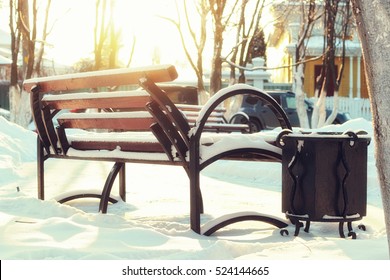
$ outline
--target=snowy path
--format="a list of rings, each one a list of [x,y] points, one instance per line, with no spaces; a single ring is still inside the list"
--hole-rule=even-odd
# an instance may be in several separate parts
[[[44,259],[49,258],[74,259],[84,258],[91,259],[111,258],[152,259],[157,258],[172,259],[256,259],[260,258],[283,259],[387,259],[385,242],[382,210],[369,205],[368,216],[362,220],[367,226],[367,232],[358,231],[358,240],[344,240],[339,238],[336,224],[314,223],[310,233],[302,233],[297,237],[293,237],[293,227],[289,226],[290,236],[282,237],[276,228],[256,222],[246,222],[235,226],[227,231],[222,231],[213,237],[201,237],[188,230],[188,182],[184,171],[180,167],[130,164],[127,169],[128,181],[127,203],[121,203],[110,206],[108,215],[97,214],[97,202],[82,200],[66,205],[59,205],[52,200],[41,202],[35,199],[36,194],[34,172],[35,164],[25,163],[22,170],[22,179],[17,184],[22,192],[16,193],[15,183],[9,184],[3,194],[1,208],[2,218],[0,247],[2,258]],[[244,186],[203,176],[202,181],[205,200],[206,212],[217,216],[234,211],[257,210],[283,218],[280,207],[279,165],[275,164],[264,171],[263,182],[260,174],[255,175]],[[104,175],[109,169],[108,164],[100,162],[88,163],[81,161],[68,161],[64,166],[63,161],[50,160],[47,169],[53,171],[47,179],[47,196],[51,197],[58,190],[69,191],[69,181],[80,187],[99,186],[104,180]],[[231,175],[230,181],[240,182],[239,176],[232,175],[235,163],[225,162],[204,173],[215,173],[216,169]],[[74,175],[67,179],[61,178],[67,172]],[[205,221],[211,216],[205,214]]]

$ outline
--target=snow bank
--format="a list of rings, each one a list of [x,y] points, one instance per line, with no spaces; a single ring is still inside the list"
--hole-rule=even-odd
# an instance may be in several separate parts
[[[52,198],[60,193],[85,188],[100,189],[111,167],[107,162],[64,161],[51,159],[46,162],[47,200],[41,201],[36,198],[36,134],[12,124],[0,117],[0,182],[0,259],[46,260],[50,259],[99,260],[219,260],[223,259],[238,260],[303,260],[388,259],[387,240],[378,182],[371,143],[368,160],[368,215],[361,221],[368,228],[365,232],[357,229],[357,240],[339,239],[337,223],[312,223],[309,234],[302,231],[298,237],[293,236],[294,226],[288,226],[290,236],[281,236],[278,229],[263,223],[247,222],[231,226],[209,237],[197,235],[189,229],[189,207],[188,178],[182,167],[158,165],[127,164],[127,200],[110,206],[106,215],[97,213],[97,200],[84,199],[67,204],[59,204]],[[203,225],[216,217],[234,212],[253,211],[284,218],[281,208],[281,167],[279,163],[220,161],[210,166],[202,173],[201,184],[204,197],[205,214],[202,218]],[[355,120],[339,126],[332,126],[326,129],[347,130],[365,129],[372,134],[371,124],[363,120]]]
[[[8,159],[15,164],[19,164],[23,162],[28,162],[36,160],[36,133],[27,130],[19,126],[8,121],[4,118],[0,116],[0,151],[1,163],[4,159]]]

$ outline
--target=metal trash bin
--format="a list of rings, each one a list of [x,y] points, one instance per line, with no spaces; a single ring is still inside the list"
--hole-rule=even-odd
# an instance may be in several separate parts
[[[348,228],[348,235],[355,239],[356,235],[352,228],[352,222],[360,220],[366,215],[367,193],[367,147],[371,140],[365,132],[353,132],[349,131],[344,133],[323,132],[307,133],[285,133],[280,139],[283,153],[282,158],[282,210],[295,226],[295,237],[299,234],[300,229],[303,225],[302,221],[306,221],[305,232],[309,231],[310,221],[321,222],[339,222],[339,235],[344,238],[344,223],[347,222]],[[365,229],[362,224],[358,228]]]

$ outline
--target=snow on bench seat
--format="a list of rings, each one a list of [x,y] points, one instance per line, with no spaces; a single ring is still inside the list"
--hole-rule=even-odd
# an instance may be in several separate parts
[[[119,149],[111,150],[77,150],[73,148],[69,148],[68,153],[67,151],[67,156],[71,158],[88,158],[92,160],[97,159],[95,160],[106,159],[112,159],[110,160],[116,159],[119,161],[127,161],[132,162],[130,161],[137,162],[135,161],[144,162],[156,163],[163,162],[170,163],[170,159],[168,157],[165,153],[161,153],[133,152],[123,151]],[[180,162],[176,158],[174,161]]]
[[[164,150],[159,142],[151,132],[144,132],[140,133],[136,132],[103,132],[81,131],[83,132],[73,133],[69,132],[67,137],[70,147],[76,150],[84,150],[88,151],[93,150],[117,150],[131,152],[165,153]]]
[[[97,132],[81,130],[74,130],[70,129],[67,133],[67,138],[71,147],[66,154],[69,156],[76,156],[80,157],[89,156],[96,158],[100,156],[107,158],[111,156],[115,158],[136,159],[155,160],[167,160],[167,157],[162,155],[164,151],[161,145],[152,132]],[[270,132],[261,132],[253,134],[226,134],[206,133],[202,136],[200,150],[201,162],[204,162],[218,154],[235,149],[253,148],[254,149],[264,149],[276,154],[281,155],[281,149],[269,143],[276,142],[277,133],[272,131]],[[134,152],[129,157],[126,152]],[[170,147],[174,152],[174,146]]]
[[[244,150],[255,149],[259,150],[268,151],[270,155],[281,156],[282,152],[280,148],[270,143],[275,143],[277,135],[276,136],[273,132],[269,133],[261,133],[247,134],[241,134],[237,133],[229,134],[213,134],[209,133],[202,135],[201,140],[201,147],[200,151],[201,163],[205,162],[209,159],[214,157],[219,154],[223,154],[227,151],[238,150]]]

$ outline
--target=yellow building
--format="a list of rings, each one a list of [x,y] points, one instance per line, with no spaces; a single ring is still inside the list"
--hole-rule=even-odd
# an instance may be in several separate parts
[[[293,67],[284,67],[287,65],[291,65],[295,62],[296,46],[301,25],[301,10],[290,7],[293,4],[286,2],[273,6],[272,11],[274,18],[283,18],[283,20],[276,21],[270,34],[267,57],[269,58],[267,62],[269,67],[282,67],[273,71],[272,80],[279,83],[293,82]],[[355,98],[368,98],[368,94],[360,43],[355,30],[351,27],[348,38],[345,42],[345,50],[344,67],[339,92],[339,96]],[[314,96],[315,84],[316,77],[319,75],[322,67],[322,58],[315,60],[316,57],[320,57],[324,52],[324,29],[323,20],[318,20],[314,27],[310,37],[305,40],[306,47],[305,62],[304,79],[304,91],[308,97]],[[342,40],[338,38],[335,43],[336,49],[336,59],[335,63],[338,71],[340,71],[342,63]],[[287,10],[286,5],[289,5],[289,10],[288,16],[281,17]]]

